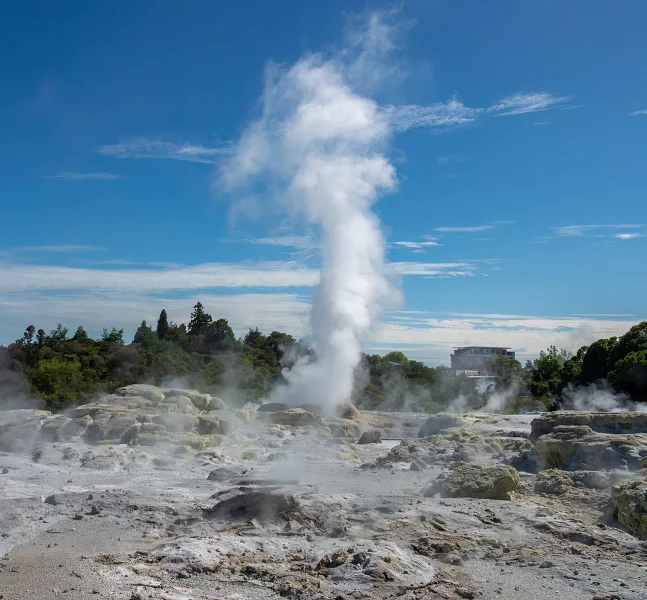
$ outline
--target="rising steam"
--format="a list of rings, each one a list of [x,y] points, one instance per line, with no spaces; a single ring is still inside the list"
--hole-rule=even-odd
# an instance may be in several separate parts
[[[275,197],[291,217],[311,224],[320,231],[322,261],[320,281],[313,295],[311,323],[317,362],[299,362],[285,375],[289,385],[276,391],[274,400],[292,403],[315,402],[324,406],[349,400],[353,390],[354,372],[361,358],[361,340],[370,333],[378,320],[384,303],[394,293],[385,275],[385,245],[379,221],[370,208],[381,193],[391,190],[396,184],[395,169],[383,153],[391,132],[389,124],[374,101],[355,92],[350,83],[355,64],[341,59],[325,60],[320,54],[306,55],[289,69],[271,65],[266,70],[265,88],[261,99],[262,115],[243,132],[231,158],[221,166],[219,181],[229,191],[243,192],[246,205],[259,207],[261,196],[264,203]],[[388,35],[388,28],[379,30],[379,35]],[[360,55],[366,61],[365,48]]]

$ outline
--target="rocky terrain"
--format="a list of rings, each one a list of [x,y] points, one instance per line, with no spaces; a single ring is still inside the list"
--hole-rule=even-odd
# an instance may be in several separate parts
[[[466,598],[639,600],[647,597],[647,463],[647,416],[636,413],[553,413],[542,415],[427,415],[360,413],[350,405],[335,406],[335,414],[320,416],[320,407],[266,405],[260,410],[230,410],[222,400],[196,391],[135,385],[59,416],[31,409],[0,412],[0,596],[4,599],[51,598],[107,598],[128,600],[438,598]]]

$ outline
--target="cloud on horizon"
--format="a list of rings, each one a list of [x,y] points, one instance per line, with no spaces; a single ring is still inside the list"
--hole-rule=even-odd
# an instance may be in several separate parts
[[[18,295],[0,293],[0,343],[7,344],[20,337],[28,323],[49,330],[61,323],[73,331],[80,323],[93,335],[98,336],[104,327],[125,327],[128,342],[143,319],[155,323],[161,310],[166,309],[170,320],[187,323],[194,304],[199,300],[214,317],[228,319],[237,336],[245,334],[248,328],[257,327],[267,333],[273,330],[288,332],[298,338],[308,335],[310,295],[280,292],[248,292],[232,294],[203,292],[178,298],[132,291],[127,295],[120,291],[102,289],[51,294],[43,294],[36,291]],[[521,361],[536,357],[540,351],[553,344],[573,351],[597,339],[623,334],[640,319],[631,315],[580,315],[549,317],[545,316],[465,313],[435,313],[402,309],[387,313],[383,322],[372,338],[364,343],[364,351],[385,353],[394,350],[402,350],[411,358],[433,364],[448,364],[452,347],[466,345],[490,345],[512,347]]]

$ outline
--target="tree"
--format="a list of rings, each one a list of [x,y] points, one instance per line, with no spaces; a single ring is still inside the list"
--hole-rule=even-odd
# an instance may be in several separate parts
[[[506,387],[512,385],[513,383],[520,382],[523,377],[523,370],[520,362],[515,359],[501,355],[494,355],[492,359],[492,371]]]
[[[618,344],[618,339],[615,337],[607,339],[600,339],[592,343],[585,352],[582,362],[579,378],[580,384],[589,384],[601,379],[605,379],[608,375],[611,365],[611,357]]]
[[[572,357],[572,353],[564,349],[559,350],[553,345],[548,348],[547,351],[541,351],[539,356],[533,363],[532,379],[529,383],[529,387],[532,394],[536,396],[543,396],[548,394],[557,395],[561,390],[561,374],[564,364]]]
[[[383,356],[383,360],[387,362],[396,363],[403,366],[407,364],[408,359],[402,352],[398,351],[393,351]]]
[[[199,335],[205,332],[207,328],[213,321],[212,317],[204,311],[203,305],[199,302],[197,302],[191,314],[190,321],[188,327],[188,334],[192,336]]]
[[[143,320],[141,324],[138,328],[135,334],[133,339],[133,343],[142,344],[146,339],[146,338],[152,334],[152,329],[147,324],[146,320]]]
[[[68,332],[68,328],[64,327],[59,323],[58,323],[56,328],[50,332],[49,339],[50,344],[53,348],[67,339]]]
[[[629,353],[615,365],[612,382],[613,386],[617,391],[624,392],[636,399],[644,400],[647,396],[647,349]]]
[[[101,339],[103,342],[116,343],[120,345],[124,345],[123,335],[124,331],[123,329],[117,330],[113,327],[112,326],[110,330],[104,327]]]
[[[220,319],[208,325],[204,332],[203,341],[203,347],[207,353],[223,353],[233,350],[236,344],[236,339],[233,331],[226,319]]]
[[[257,328],[253,329],[250,328],[248,332],[243,339],[243,343],[247,346],[257,348],[261,348],[265,343],[267,339]]]
[[[156,328],[157,335],[160,340],[165,340],[168,332],[169,326],[166,310],[162,308],[157,324],[157,330]]]
[[[25,344],[31,345],[33,342],[33,338],[36,331],[35,327],[33,325],[29,325],[26,329],[23,335],[23,340]]]
[[[83,342],[89,340],[89,336],[87,332],[80,324],[72,337],[73,342],[74,341],[79,341]]]
[[[188,337],[186,325],[182,323],[178,325],[171,321],[166,332],[166,340],[173,343],[183,347],[187,345],[188,341]]]

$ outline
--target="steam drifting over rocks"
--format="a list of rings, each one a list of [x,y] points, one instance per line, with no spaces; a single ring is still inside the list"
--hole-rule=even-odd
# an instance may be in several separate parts
[[[615,437],[624,446],[641,438],[642,433],[627,433],[624,414],[604,423],[607,430],[619,433],[588,432],[588,425],[561,425],[558,416],[464,415],[450,421],[445,416],[363,413],[340,406],[340,417],[330,417],[272,404],[274,410],[232,411],[217,398],[193,390],[133,386],[59,416],[37,411],[8,411],[1,415],[0,443],[5,450],[0,498],[0,548],[6,553],[2,592],[7,598],[57,597],[53,589],[89,596],[182,598],[189,600],[213,597],[285,598],[442,598],[454,600],[471,596],[538,600],[556,592],[567,600],[617,593],[624,600],[639,600],[643,595],[647,551],[640,538],[644,536],[644,479],[625,465],[605,464],[605,469],[571,470],[547,469],[535,476],[529,454],[538,462],[542,441],[560,433],[562,427],[587,428],[587,435]],[[35,576],[44,569],[52,573],[51,579]],[[364,434],[365,445],[353,442]],[[407,431],[405,440],[391,439]]]

